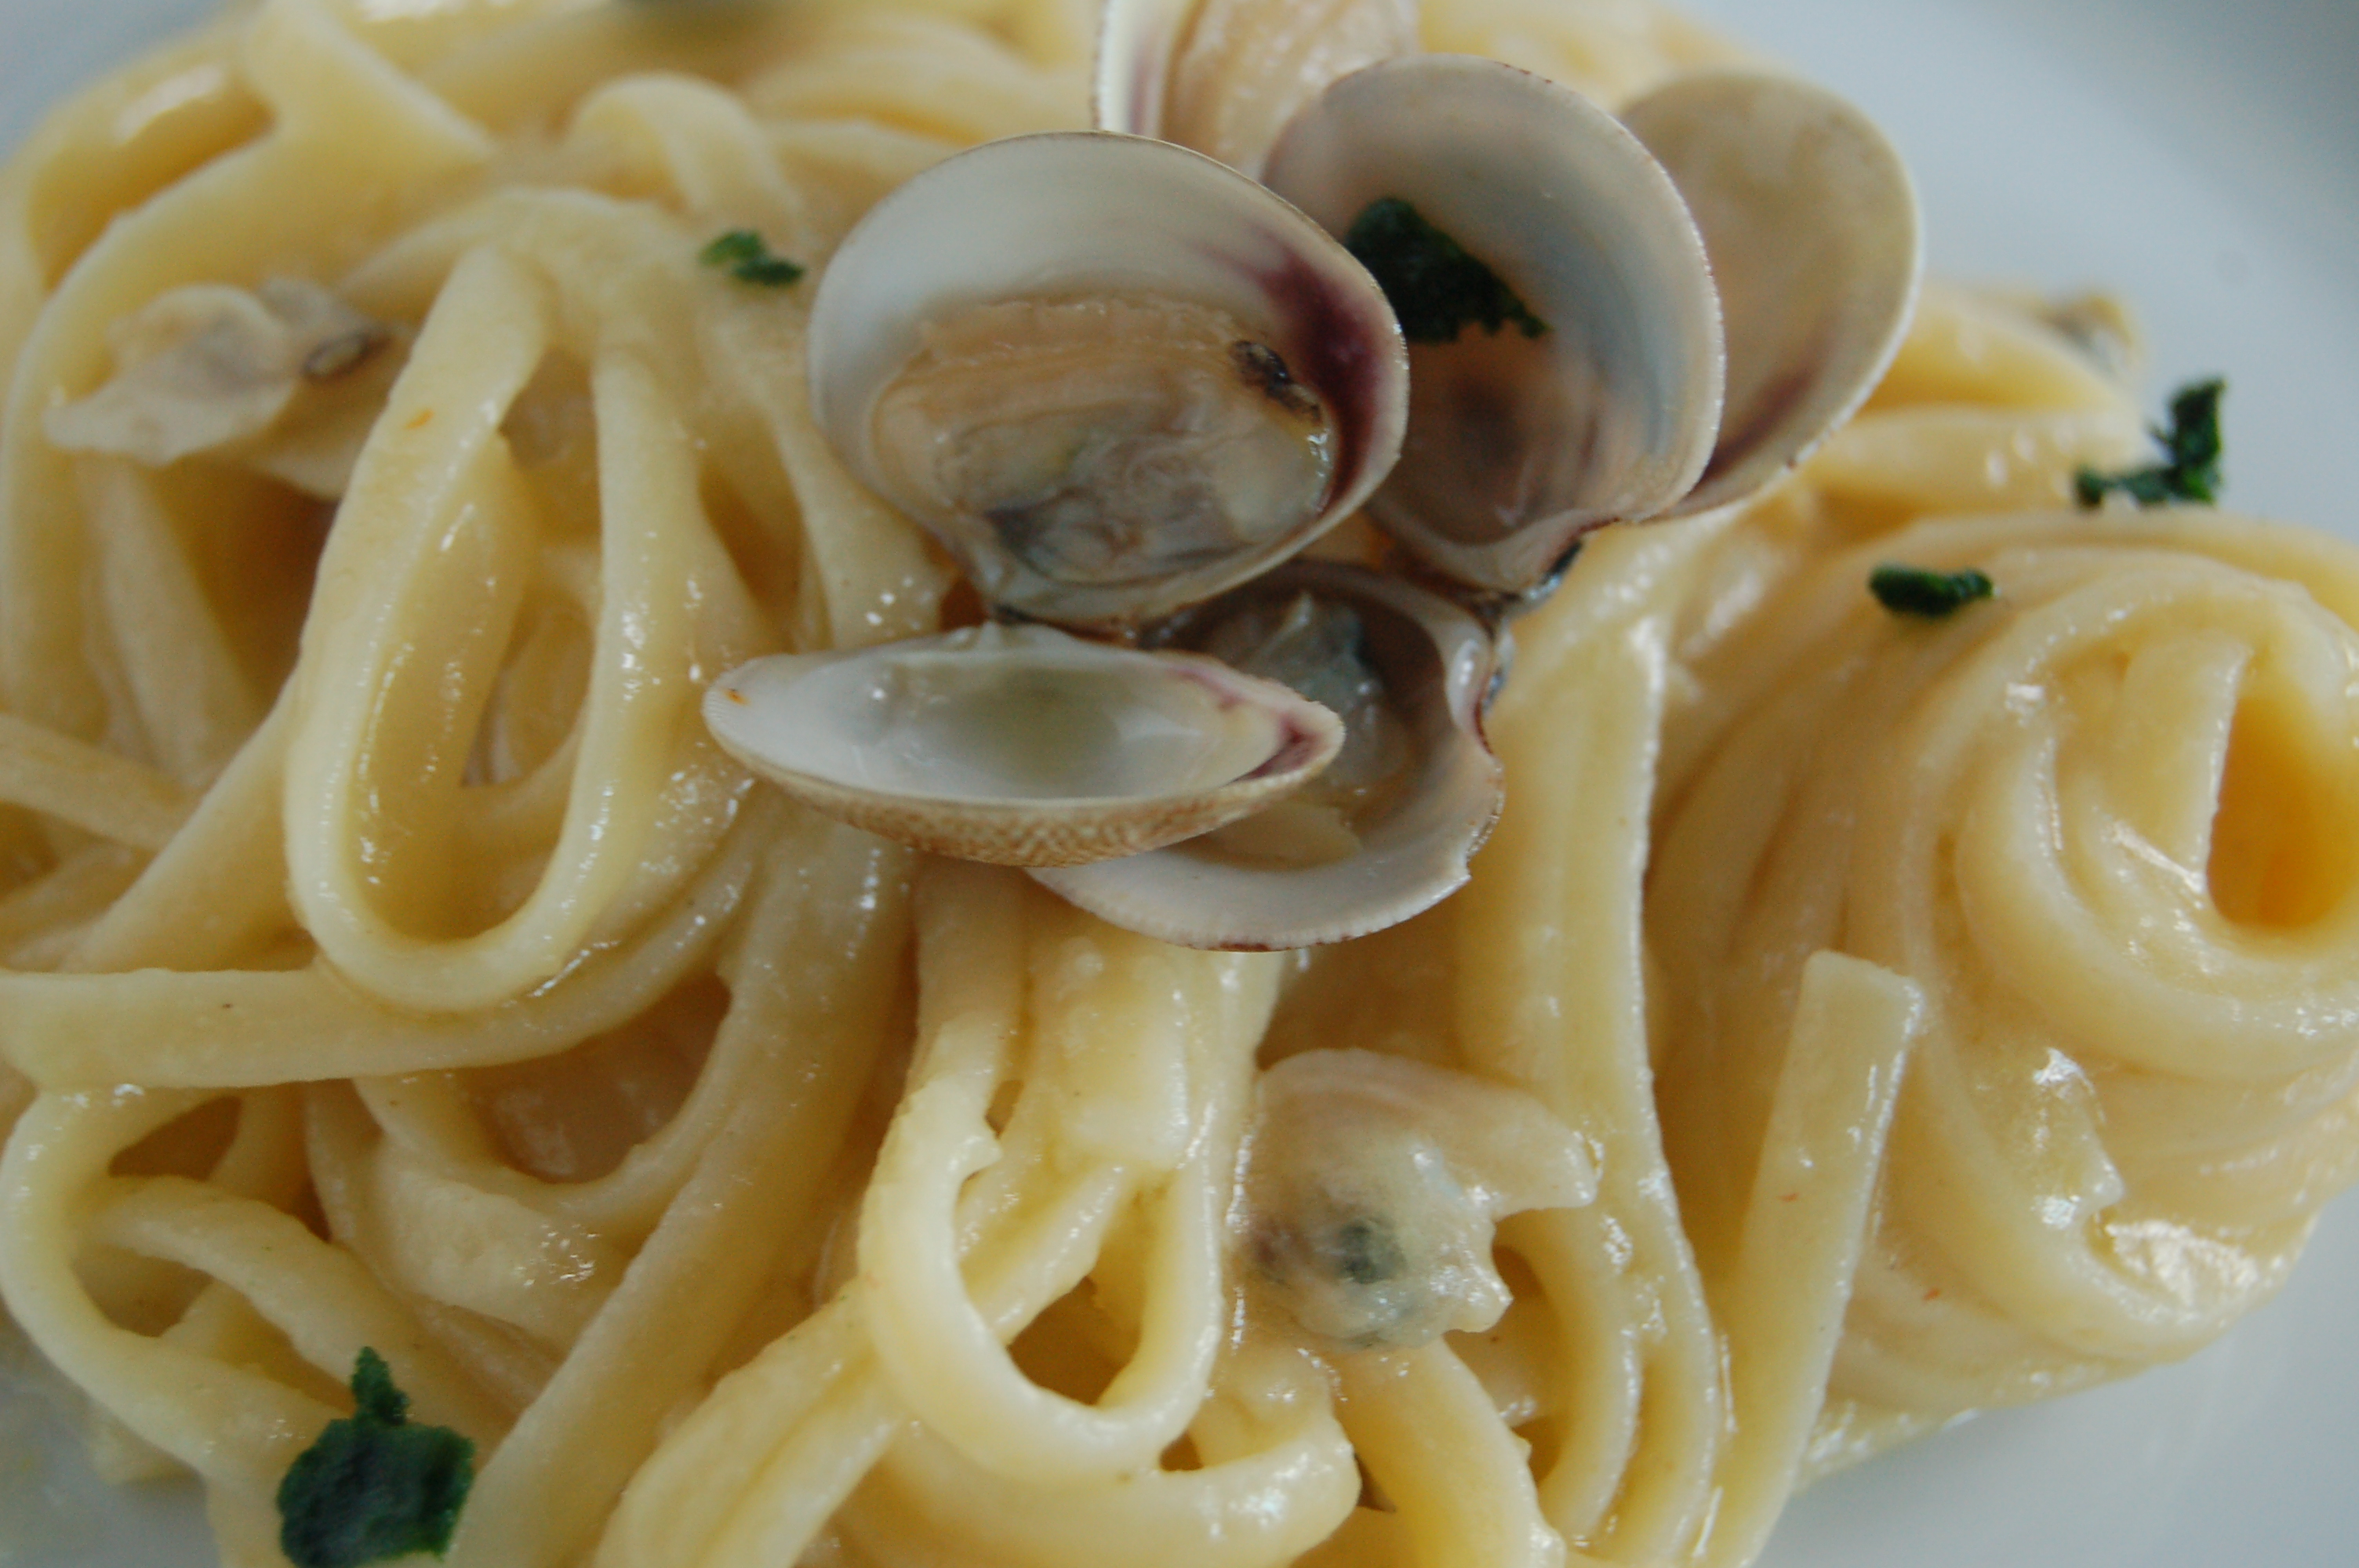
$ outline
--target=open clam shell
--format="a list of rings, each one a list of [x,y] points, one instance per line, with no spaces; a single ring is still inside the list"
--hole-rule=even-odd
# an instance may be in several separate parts
[[[1339,235],[1381,198],[1401,199],[1506,282],[1546,331],[1464,330],[1453,342],[1412,346],[1414,393],[1402,460],[1370,506],[1375,521],[1451,579],[1497,593],[1521,593],[1546,580],[1581,534],[1612,521],[1650,517],[1676,503],[1703,474],[1720,422],[1724,365],[1719,308],[1702,240],[1669,174],[1620,122],[1570,90],[1490,59],[1422,54],[1378,64],[1339,81],[1287,128],[1266,169],[1269,185]]]
[[[1107,0],[1101,8],[1093,80],[1093,124],[1100,130],[1162,139],[1168,92],[1172,64],[1180,49],[1200,0]]]
[[[1147,850],[1212,830],[1297,791],[1335,758],[1344,737],[1336,715],[1286,687],[1190,654],[1141,652],[1080,640],[1049,628],[986,626],[859,651],[762,658],[731,672],[708,689],[703,716],[719,743],[756,773],[818,811],[905,844],[956,858],[1028,867],[1070,866]]]
[[[1332,561],[1295,561],[1157,630],[1158,636],[1276,670],[1324,692],[1339,687],[1354,741],[1318,786],[1324,802],[1307,792],[1222,831],[1125,860],[1032,874],[1068,901],[1116,925],[1182,946],[1245,950],[1288,949],[1344,940],[1395,925],[1438,903],[1467,880],[1468,862],[1497,818],[1504,773],[1482,739],[1481,713],[1496,675],[1495,645],[1482,623],[1459,607],[1398,579]],[[1341,627],[1348,629],[1348,658],[1303,669],[1304,648]],[[1386,712],[1371,721],[1367,705],[1379,702]],[[1349,688],[1373,684],[1363,703]],[[1312,637],[1292,635],[1308,620]]]
[[[1304,0],[1277,5],[1268,0],[1108,0],[1102,9],[1093,88],[1095,124],[1102,129],[1166,139],[1195,149],[1256,178],[1288,121],[1334,81],[1368,65],[1415,51],[1419,48],[1417,0]]]
[[[1701,231],[1721,297],[1727,344],[1727,402],[1710,466],[1700,484],[1673,510],[1683,515],[1747,498],[1799,463],[1856,409],[1888,368],[1911,319],[1921,275],[1922,223],[1907,165],[1879,129],[1850,103],[1806,81],[1757,72],[1713,71],[1681,78],[1624,107],[1623,120],[1669,171]]]
[[[1338,243],[1275,195],[1204,157],[1168,144],[1101,133],[1067,133],[987,143],[913,178],[873,210],[833,256],[814,298],[809,349],[815,417],[834,449],[870,486],[926,526],[957,557],[986,600],[1036,620],[1084,628],[1135,624],[1212,596],[1291,555],[1361,504],[1394,462],[1407,418],[1407,351],[1380,288]]]

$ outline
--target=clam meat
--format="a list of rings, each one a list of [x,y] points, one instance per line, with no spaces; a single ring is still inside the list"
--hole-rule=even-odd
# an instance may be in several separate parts
[[[191,284],[166,292],[116,324],[110,334],[118,366],[114,377],[88,396],[48,409],[42,429],[60,449],[125,456],[153,468],[251,441],[278,423],[299,395],[345,380],[395,340],[393,328],[366,315],[324,287],[300,278],[272,277],[249,289],[217,284]]]
[[[1209,598],[1294,554],[1359,506],[1395,461],[1407,416],[1407,350],[1379,287],[1337,242],[1271,192],[1204,157],[1168,144],[1100,132],[1016,137],[965,152],[911,179],[870,212],[832,260],[813,299],[809,368],[818,424],[854,473],[934,534],[991,604],[1031,620],[1091,630],[1134,626]]]
[[[1288,1056],[1260,1076],[1246,1150],[1237,1236],[1252,1294],[1281,1314],[1319,1349],[1415,1348],[1452,1331],[1482,1333],[1497,1324],[1511,1298],[1492,1258],[1496,1221],[1524,1209],[1583,1206],[1594,1197],[1595,1173],[1579,1136],[1527,1093],[1455,1071],[1364,1050],[1319,1050]]]
[[[1215,565],[1234,553],[1258,551],[1306,525],[1324,509],[1335,466],[1333,422],[1321,397],[1295,375],[1283,354],[1224,310],[1177,298],[1102,296],[1061,300],[1013,300],[975,307],[922,329],[922,349],[876,398],[872,443],[891,501],[940,535],[988,526],[998,547],[982,559],[1009,558],[1042,580],[1117,589]],[[977,587],[995,598],[1001,582],[985,577]]]
[[[1331,711],[1277,684],[1241,674],[1199,654],[1136,651],[1082,640],[1044,626],[985,626],[853,652],[769,657],[737,668],[709,688],[703,708],[708,727],[722,745],[751,769],[813,808],[900,842],[958,858],[1023,866],[1066,866],[1136,853],[1204,833],[1285,797],[1330,764],[1343,743],[1343,725]]]
[[[1148,855],[1032,874],[1064,898],[1114,924],[1184,946],[1282,950],[1341,941],[1388,926],[1435,904],[1467,880],[1469,862],[1495,823],[1502,798],[1502,770],[1482,738],[1480,717],[1496,675],[1495,643],[1480,621],[1452,603],[1399,579],[1343,563],[1301,559],[1149,630],[1150,643],[1202,651],[1310,696],[1342,716],[1346,734],[1340,754],[1321,779],[1268,809]]]

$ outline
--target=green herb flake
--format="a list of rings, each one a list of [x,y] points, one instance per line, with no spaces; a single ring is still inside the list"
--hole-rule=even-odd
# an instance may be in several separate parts
[[[1884,607],[1894,613],[1941,620],[1974,601],[1993,597],[1995,591],[1992,579],[1980,570],[1970,568],[1952,573],[1887,563],[1875,568],[1869,580],[1870,590]]]
[[[1528,338],[1538,338],[1549,330],[1500,277],[1405,200],[1388,197],[1374,201],[1354,221],[1345,238],[1346,248],[1376,279],[1391,304],[1409,342],[1440,345],[1456,341],[1467,325],[1478,323],[1492,336],[1512,322]]]
[[[473,1444],[458,1433],[440,1427],[408,1424],[408,1399],[395,1386],[388,1366],[374,1349],[363,1348],[350,1384],[357,1406],[352,1418],[332,1422],[290,1467],[277,1490],[281,1550],[296,1568],[353,1568],[422,1552],[440,1557],[447,1551],[473,1480]]]
[[[730,230],[705,245],[699,257],[704,265],[726,269],[738,280],[764,287],[786,287],[799,281],[808,271],[803,265],[771,253],[760,233],[753,230]]]
[[[2098,506],[2108,492],[2118,490],[2131,496],[2140,506],[2155,506],[2177,500],[2212,503],[2223,482],[2221,464],[2223,445],[2218,417],[2225,380],[2214,378],[2183,386],[2171,399],[2169,428],[2152,427],[2151,434],[2166,451],[2166,462],[2108,475],[2083,466],[2075,475],[2075,492],[2084,509]]]

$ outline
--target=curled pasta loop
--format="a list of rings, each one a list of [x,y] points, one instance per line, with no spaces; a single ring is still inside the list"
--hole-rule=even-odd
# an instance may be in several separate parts
[[[1712,661],[1744,671],[1692,722],[1695,767],[1670,785],[1648,914],[1673,1010],[1669,1146],[1701,1236],[1734,1225],[1805,960],[1822,948],[1857,954],[1924,988],[1927,1022],[1901,1099],[1878,1224],[1835,1372],[1836,1391],[1891,1409],[1944,1415],[1999,1385],[2019,1398],[2194,1349],[2276,1288],[2318,1205],[2354,1174],[2344,1131],[2359,1079],[2359,982],[2340,957],[2359,930],[2359,701],[2358,562],[2344,546],[2240,518],[2190,511],[2136,518],[2045,514],[1926,524],[1830,558],[1787,582]],[[1931,625],[1890,615],[1864,591],[1870,568],[1891,559],[1941,571],[1973,565],[1999,584],[1998,599]],[[2228,1189],[2200,1175],[2258,1162],[2274,1173]]]
[[[966,1541],[987,1561],[1086,1567],[1103,1560],[1107,1541],[1119,1538],[1143,1568],[1271,1568],[1293,1560],[1332,1532],[1356,1501],[1361,1484],[1353,1452],[1316,1370],[1272,1346],[1245,1353],[1246,1378],[1216,1377],[1212,1395],[1190,1425],[1203,1465],[1182,1471],[1157,1467],[1109,1480],[1062,1486],[987,1471],[925,1427],[907,1432],[890,1447],[845,1514],[846,1533],[880,1563],[928,1562],[928,1542],[947,1537]]]
[[[1268,961],[1183,953],[1095,924],[1058,905],[1034,918],[1033,1056],[1001,1136],[987,1115],[1006,1065],[962,1064],[937,1045],[921,1058],[862,1204],[859,1250],[865,1306],[879,1359],[900,1399],[971,1461],[1000,1473],[1078,1482],[1153,1466],[1204,1400],[1229,1307],[1224,1281],[1225,1217],[1254,1048],[1275,993]],[[1138,1347],[1094,1405],[1036,1385],[1002,1347],[1024,1324],[995,1324],[979,1306],[962,1270],[962,1194],[973,1175],[982,1213],[1021,1212],[1060,1164],[1135,1195],[1147,1234],[1136,1257]],[[1056,1282],[1052,1298],[1080,1283],[1079,1272]]]
[[[11,710],[84,740],[122,733],[125,716],[109,695],[112,672],[93,665],[84,584],[92,551],[67,459],[40,438],[40,412],[57,399],[82,395],[107,375],[106,326],[181,283],[255,279],[258,257],[282,269],[330,273],[352,258],[341,249],[419,209],[438,183],[480,168],[493,151],[488,136],[369,47],[319,0],[268,0],[237,33],[237,67],[273,118],[269,131],[191,172],[116,222],[86,251],[40,311],[17,356],[0,428],[0,487],[8,522],[0,534],[0,679]]]
[[[332,1411],[321,1399],[364,1343],[377,1343],[436,1418],[492,1437],[502,1422],[408,1314],[351,1257],[321,1241],[268,1197],[294,1198],[267,1169],[286,1162],[293,1126],[266,1094],[252,1100],[236,1135],[203,1181],[175,1175],[109,1176],[109,1165],[154,1132],[207,1106],[206,1094],[121,1092],[114,1095],[41,1096],[20,1118],[0,1171],[8,1195],[0,1234],[0,1285],[11,1315],[114,1418],[140,1438],[211,1481],[269,1487]],[[275,1357],[232,1346],[215,1355],[199,1333],[144,1333],[114,1321],[75,1271],[93,1240],[128,1249],[135,1257],[179,1263],[234,1291],[294,1348]],[[167,1323],[201,1324],[194,1295],[183,1294]]]
[[[550,344],[549,300],[533,277],[497,253],[477,250],[458,265],[410,358],[330,541],[300,674],[305,699],[288,759],[289,862],[299,911],[326,956],[364,987],[405,1006],[448,1011],[497,1004],[545,982],[602,928],[614,932],[667,899],[709,851],[717,821],[706,804],[743,789],[739,774],[684,718],[701,654],[723,660],[753,640],[743,623],[692,627],[698,607],[723,619],[740,607],[711,579],[729,570],[701,522],[694,465],[661,387],[630,353],[603,355],[593,373],[604,478],[601,620],[567,811],[541,876],[521,905],[473,935],[440,932],[465,919],[447,858],[474,728],[517,603],[536,521],[495,427]],[[405,569],[364,578],[339,568],[346,551],[390,554]]]

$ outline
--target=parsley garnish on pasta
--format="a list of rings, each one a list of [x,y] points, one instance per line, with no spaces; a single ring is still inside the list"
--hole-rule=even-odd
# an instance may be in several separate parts
[[[1974,601],[1993,597],[1995,591],[1992,579],[1973,568],[1951,573],[1888,563],[1875,568],[1870,579],[1870,589],[1881,604],[1892,612],[1928,619],[1943,619]]]
[[[763,236],[756,231],[741,229],[726,232],[707,244],[699,255],[705,265],[724,268],[738,280],[764,287],[787,287],[799,281],[808,271],[802,265],[771,253]]]
[[[2142,508],[2180,500],[2212,504],[2223,483],[2221,462],[2223,447],[2219,416],[2220,403],[2225,389],[2225,380],[2216,377],[2182,386],[2171,399],[2169,428],[2153,427],[2150,432],[2166,451],[2167,462],[2107,474],[2084,466],[2075,475],[2075,492],[2082,507],[2095,508],[2110,492],[2119,491],[2132,497]]]
[[[357,1405],[353,1417],[330,1422],[314,1444],[297,1458],[277,1488],[281,1549],[297,1568],[353,1568],[422,1552],[440,1556],[447,1551],[473,1481],[473,1444],[450,1429],[408,1422],[408,1398],[396,1387],[387,1365],[375,1349],[361,1349],[350,1385]]]

